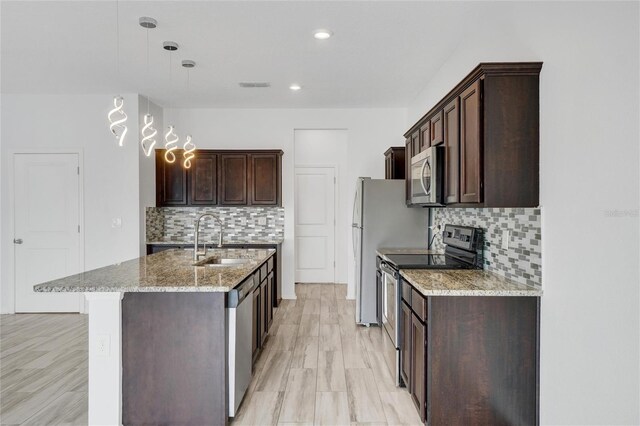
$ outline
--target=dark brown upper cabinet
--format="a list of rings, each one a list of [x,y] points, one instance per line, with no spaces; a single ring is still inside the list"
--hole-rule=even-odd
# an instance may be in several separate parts
[[[217,168],[218,162],[218,155],[211,152],[201,152],[194,158],[192,168],[189,173],[190,177],[189,183],[190,187],[190,205],[217,205],[218,183],[218,172]]]
[[[280,164],[280,155],[276,153],[266,153],[262,154],[255,153],[247,155],[250,163],[249,181],[250,187],[250,205],[279,205],[281,196],[280,192],[281,184],[279,181],[281,177]]]
[[[412,152],[411,156],[413,156],[417,155],[420,151],[420,134],[419,130],[415,130],[411,136],[412,144],[412,148],[411,152]]]
[[[384,153],[385,159],[385,179],[405,179],[405,168],[406,164],[405,157],[405,147],[391,147]]]
[[[482,200],[482,175],[481,116],[481,80],[477,80],[461,94],[460,99],[461,108],[460,121],[460,201],[463,203],[480,203]]]
[[[481,63],[404,134],[406,139],[430,126],[429,143],[433,145],[445,143],[445,200],[447,205],[458,207],[533,207],[539,206],[539,76],[542,65],[539,61],[522,63]]]
[[[168,206],[213,206],[217,205],[228,206],[281,206],[281,162],[282,150],[197,150],[190,169],[184,169],[180,160],[182,151],[177,154],[178,160],[172,164],[167,163],[164,158],[165,150],[156,150],[156,203],[157,207]]]
[[[182,150],[179,154],[174,154],[178,158],[172,163],[168,163],[165,159],[165,150],[156,150],[155,158],[156,164],[156,198],[158,206],[184,206],[188,205],[187,183],[187,171],[182,166],[182,162],[178,160],[182,155]]]
[[[419,127],[420,136],[420,148],[419,152],[423,151],[431,146],[431,121],[427,121]]]
[[[429,120],[430,124],[430,146],[435,146],[443,143],[443,112],[439,111]]]
[[[459,115],[460,111],[459,102],[459,98],[456,98],[445,106],[443,112],[443,122],[445,154],[445,168],[446,172],[445,179],[445,204],[457,203],[460,201],[459,192],[459,170],[460,156],[459,152],[460,146]]]
[[[220,182],[219,187],[220,201],[220,205],[248,205],[248,182],[249,178],[248,157],[246,153],[224,153],[220,155]]]

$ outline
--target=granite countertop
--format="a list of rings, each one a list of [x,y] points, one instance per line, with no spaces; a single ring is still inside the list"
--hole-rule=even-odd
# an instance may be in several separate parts
[[[542,289],[535,287],[518,283],[491,272],[483,270],[447,270],[425,269],[402,269],[399,274],[425,296],[532,296],[537,297],[542,295]]]
[[[280,244],[284,241],[281,239],[257,239],[250,241],[230,241],[224,242],[223,246],[226,245],[269,245]],[[193,246],[194,243],[193,240],[187,241],[183,239],[166,238],[152,241],[146,241],[146,245],[182,245]],[[217,241],[209,241],[204,243],[208,245],[216,245]]]
[[[231,290],[257,269],[261,264],[275,253],[274,249],[222,249],[208,249],[206,259],[215,257],[236,259],[241,258],[250,259],[246,264],[223,266],[193,266],[193,250],[173,249],[59,279],[34,286],[35,292],[227,292]]]

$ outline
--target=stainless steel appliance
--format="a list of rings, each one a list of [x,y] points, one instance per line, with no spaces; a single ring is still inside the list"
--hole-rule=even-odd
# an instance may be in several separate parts
[[[228,306],[226,311],[227,317],[228,335],[228,403],[229,417],[234,417],[246,392],[252,376],[252,348],[253,314],[252,293],[257,283],[252,276],[228,293]]]
[[[434,146],[427,149],[411,158],[410,180],[411,202],[415,205],[432,205],[436,206],[443,205],[444,173],[444,147],[440,146]]]
[[[376,277],[376,250],[381,247],[413,247],[426,245],[427,226],[429,213],[427,209],[406,208],[405,182],[401,180],[390,180],[363,178],[358,178],[353,207],[352,237],[355,268],[356,322],[363,325],[380,324],[380,287]]]
[[[445,225],[443,240],[446,245],[444,253],[440,254],[421,250],[411,253],[388,254],[377,260],[379,272],[381,276],[383,301],[382,314],[382,323],[388,338],[395,349],[395,365],[394,369],[397,387],[401,385],[400,364],[400,346],[403,330],[399,317],[401,306],[401,284],[399,271],[403,269],[472,269],[481,267],[481,257],[477,251],[480,246],[481,230],[477,228],[451,225]]]

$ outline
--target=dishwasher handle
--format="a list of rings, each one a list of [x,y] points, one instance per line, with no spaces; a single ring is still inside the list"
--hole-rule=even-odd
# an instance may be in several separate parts
[[[383,261],[380,265],[380,271],[384,273],[391,276],[395,279],[399,278],[398,277],[398,271],[393,268]]]
[[[244,281],[233,289],[228,293],[228,299],[227,308],[236,308],[247,297],[252,294],[252,292],[255,287],[256,280],[254,275],[252,275]]]

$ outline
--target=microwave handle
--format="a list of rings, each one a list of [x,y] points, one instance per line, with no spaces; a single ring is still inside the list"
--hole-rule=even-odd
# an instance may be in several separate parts
[[[427,190],[424,183],[424,171],[428,163],[428,159],[425,159],[421,168],[420,175],[420,183],[425,195],[428,195]]]

